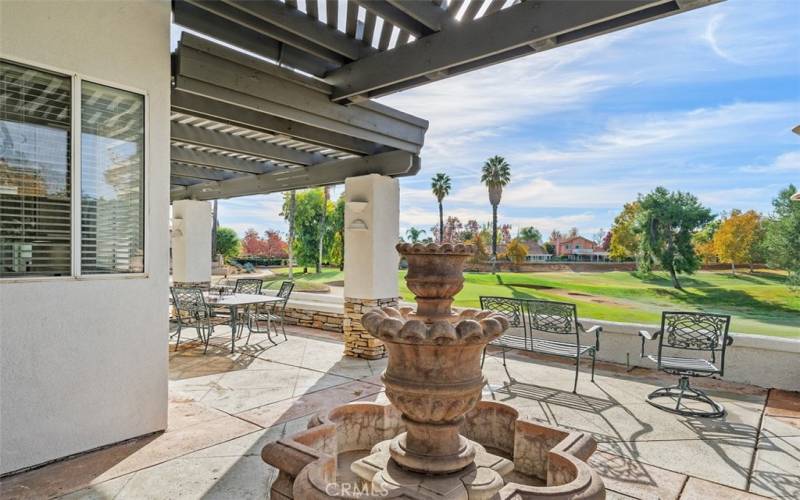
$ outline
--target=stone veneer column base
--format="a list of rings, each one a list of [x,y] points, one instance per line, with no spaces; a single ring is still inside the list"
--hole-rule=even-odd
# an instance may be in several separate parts
[[[397,307],[399,303],[399,297],[379,299],[361,299],[345,297],[344,307],[345,317],[342,326],[345,344],[344,355],[367,359],[379,359],[386,355],[385,348],[382,341],[371,336],[362,325],[361,318],[364,313],[377,308],[388,307]]]

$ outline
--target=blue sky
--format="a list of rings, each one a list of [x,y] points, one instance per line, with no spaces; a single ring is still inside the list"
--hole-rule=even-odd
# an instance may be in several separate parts
[[[422,153],[423,170],[415,177],[401,179],[401,232],[412,225],[428,229],[437,222],[436,201],[430,191],[430,178],[437,172],[446,172],[453,178],[453,191],[445,201],[445,214],[486,222],[492,217],[487,194],[479,180],[482,161],[495,154],[503,155],[512,166],[512,182],[504,192],[499,212],[500,222],[519,227],[534,225],[546,234],[555,227],[564,231],[575,225],[586,237],[609,227],[623,204],[659,185],[692,192],[717,213],[737,208],[769,212],[774,194],[791,182],[800,185],[800,138],[790,130],[800,123],[800,0],[730,0],[716,5],[434,83],[381,99],[384,103],[431,121]],[[287,230],[280,215],[281,195],[267,195],[220,201],[220,223],[243,233],[246,228]]]

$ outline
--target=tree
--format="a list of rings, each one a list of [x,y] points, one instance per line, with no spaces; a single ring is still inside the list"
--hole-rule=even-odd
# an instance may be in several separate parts
[[[492,257],[497,258],[497,210],[501,200],[503,187],[510,183],[511,177],[510,166],[503,157],[497,155],[488,159],[483,165],[482,170],[481,182],[486,185],[488,190],[490,203],[492,206],[492,237],[491,239]]]
[[[641,236],[639,269],[643,272],[650,272],[654,263],[660,264],[663,269],[669,272],[673,287],[682,290],[676,274],[681,273],[692,274],[699,266],[699,261],[692,244],[692,234],[700,227],[709,222],[714,218],[709,209],[701,205],[694,195],[680,191],[670,192],[661,186],[652,192],[639,198],[640,212],[634,225],[634,231]]]
[[[484,262],[488,259],[488,253],[486,249],[486,246],[480,234],[475,234],[472,239],[467,242],[475,247],[475,251],[473,255],[469,260],[473,263],[477,263]]]
[[[330,264],[338,266],[341,271],[343,269],[344,253],[344,242],[342,234],[339,232],[335,232],[333,238],[332,245],[330,246],[329,255],[329,260]]]
[[[735,276],[735,262],[751,264],[751,269],[756,253],[756,249],[762,237],[762,229],[761,216],[753,210],[745,212],[734,210],[730,215],[722,221],[713,238],[713,245],[720,262],[731,263],[731,271]]]
[[[538,243],[541,241],[542,236],[540,231],[534,227],[531,226],[522,228],[519,233],[519,238],[525,241],[530,241]]]
[[[427,232],[423,229],[419,229],[412,226],[406,231],[406,235],[411,243],[414,244],[419,242],[422,235]]]
[[[504,244],[506,245],[510,243],[512,239],[511,232],[513,227],[509,224],[503,224],[498,230],[498,244]]]
[[[609,250],[609,257],[616,260],[623,260],[635,257],[639,248],[639,236],[634,230],[634,224],[641,209],[638,201],[624,204],[622,212],[615,217],[611,232],[611,238]]]
[[[298,264],[304,267],[304,273],[308,272],[308,266],[316,266],[319,256],[318,250],[319,238],[324,234],[319,224],[321,216],[324,194],[320,188],[301,191],[295,195],[294,223],[295,235],[292,247],[293,253]],[[283,213],[290,213],[291,196],[284,201]]]
[[[239,255],[240,243],[239,238],[235,231],[231,228],[225,227],[218,227],[216,235],[216,253],[228,258],[234,257]]]
[[[800,202],[792,201],[791,196],[798,190],[791,183],[787,188],[781,191],[773,201],[774,213],[767,219],[764,243],[764,253],[769,267],[784,269],[789,272],[789,283],[800,287]]]
[[[288,245],[282,238],[278,231],[269,229],[265,231],[263,239],[264,255],[269,258],[284,259],[288,257]]]
[[[599,248],[604,251],[609,251],[611,244],[612,237],[612,233],[613,232],[610,231],[606,232],[602,239],[600,243]]]
[[[562,234],[559,230],[555,229],[553,229],[550,234],[548,241],[551,243],[555,243],[560,240],[564,238]]]
[[[475,219],[469,219],[464,225],[464,232],[462,233],[462,237],[464,241],[468,241],[473,239],[477,235],[480,233],[480,225]]]
[[[335,204],[329,203],[328,210],[329,208],[328,218],[329,222],[325,238],[325,244],[328,249],[328,259],[331,264],[338,265],[339,269],[343,271],[344,257],[344,222],[345,200],[344,193],[337,200]],[[333,249],[338,245],[335,253]]]
[[[439,244],[443,243],[445,233],[444,228],[443,207],[442,200],[450,193],[451,187],[451,179],[446,173],[437,173],[432,179],[431,189],[437,200],[439,211]]]
[[[323,199],[321,207],[321,212],[319,226],[321,231],[318,242],[318,258],[316,264],[316,272],[317,274],[321,273],[321,267],[324,255],[324,245],[325,233],[327,232],[326,223],[326,216],[328,212],[328,204],[330,196],[329,186],[324,186],[323,191]]]
[[[697,254],[701,259],[704,264],[709,264],[717,262],[718,258],[716,249],[714,243],[714,236],[721,224],[721,220],[715,219],[704,226],[693,235],[692,240]]]
[[[568,240],[569,238],[573,238],[579,236],[579,229],[576,227],[572,227],[568,232],[567,236]]]
[[[263,246],[263,242],[258,233],[253,227],[246,230],[244,237],[241,239],[241,250],[244,255],[263,255],[264,251]]]
[[[506,249],[506,253],[508,257],[513,263],[518,265],[525,262],[528,252],[528,247],[524,244],[520,238],[515,238],[507,245]]]
[[[295,224],[294,224],[296,208],[296,194],[295,190],[291,190],[287,197],[286,193],[284,193],[284,203],[282,213],[288,222],[289,227],[288,238],[288,276],[290,281],[293,280],[294,252],[293,248],[294,244]]]

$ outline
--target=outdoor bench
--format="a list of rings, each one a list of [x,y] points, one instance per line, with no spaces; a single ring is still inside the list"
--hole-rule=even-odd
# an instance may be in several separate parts
[[[599,342],[602,326],[596,325],[587,329],[578,321],[576,308],[574,304],[540,300],[487,296],[480,296],[481,309],[490,310],[503,315],[508,319],[510,326],[508,332],[489,344],[502,348],[503,365],[510,382],[516,382],[508,372],[505,353],[508,348],[575,359],[575,378],[572,392],[576,392],[581,356],[590,356],[592,360],[591,380],[594,381],[596,354],[599,349]],[[538,338],[534,333],[562,335],[573,341],[566,341]],[[582,345],[580,341],[580,333],[595,334],[594,345]]]

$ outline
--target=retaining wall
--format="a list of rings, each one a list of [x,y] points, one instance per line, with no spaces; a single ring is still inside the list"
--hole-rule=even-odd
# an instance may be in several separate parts
[[[800,391],[800,338],[793,339],[747,334],[733,333],[734,343],[727,349],[724,380],[771,388]],[[653,368],[654,364],[646,358],[640,359],[641,340],[637,333],[643,329],[653,331],[658,329],[658,325],[623,323],[585,319],[580,320],[587,329],[594,325],[602,325],[604,330],[601,335],[598,359],[625,365]],[[287,306],[287,322],[341,333],[344,317],[344,297],[298,292],[293,294]],[[646,354],[656,354],[657,342],[646,343]],[[546,338],[554,340],[564,340],[563,336],[536,333],[537,338]],[[594,335],[582,335],[581,343],[594,344]],[[400,305],[414,306],[407,302]]]

